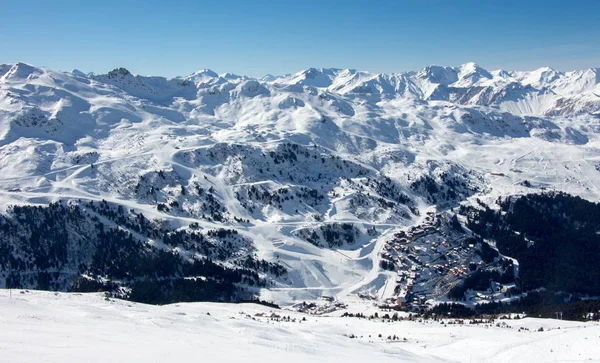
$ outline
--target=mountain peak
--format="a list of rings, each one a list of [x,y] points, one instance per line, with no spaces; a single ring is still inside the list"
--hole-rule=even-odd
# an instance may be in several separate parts
[[[470,70],[474,71],[480,68],[481,68],[477,63],[473,62],[467,62],[459,66],[460,69]]]
[[[310,86],[314,87],[323,88],[329,87],[339,71],[338,69],[319,69],[312,67],[294,74],[281,80],[282,83],[291,84]]]
[[[231,73],[228,72],[220,75],[218,76],[220,77],[229,80],[237,80],[241,79],[246,78],[245,76],[241,76]]]
[[[458,79],[456,70],[450,67],[446,67],[433,65],[426,67],[417,73],[417,77],[422,79],[426,79],[432,83],[439,84],[445,84],[443,85],[454,83]]]
[[[43,73],[43,70],[32,65],[27,63],[21,62],[17,62],[13,64],[7,64],[5,69],[4,76],[7,77],[14,78],[25,79],[36,73]]]
[[[540,72],[558,72],[558,71],[551,67],[547,66],[544,66],[539,68],[535,71]]]
[[[128,76],[132,75],[127,69],[122,67],[118,67],[107,73],[107,77],[112,79],[117,78],[124,78]]]
[[[220,76],[215,72],[209,69],[206,68],[195,72],[190,75],[190,77],[205,76],[216,78]]]
[[[308,79],[314,79],[320,75],[324,73],[323,72],[313,67],[312,67],[302,72],[304,76]]]
[[[265,75],[259,79],[260,81],[267,82],[271,82],[280,77],[276,76],[275,76],[271,74],[267,74]]]
[[[561,77],[561,73],[550,67],[542,67],[530,72],[529,72],[523,81],[525,84],[529,84],[535,87],[540,88],[544,87],[550,83],[560,78]]]
[[[463,86],[471,86],[483,79],[493,79],[493,75],[489,73],[489,72],[473,62],[468,62],[458,67],[459,74],[458,75],[459,78],[458,85]]]
[[[73,74],[79,76],[84,76],[84,77],[87,75],[78,69],[74,69],[70,72]]]
[[[460,74],[466,75],[473,74],[478,74],[486,78],[493,78],[491,74],[486,70],[474,62],[468,62],[464,64],[463,64],[458,67]]]

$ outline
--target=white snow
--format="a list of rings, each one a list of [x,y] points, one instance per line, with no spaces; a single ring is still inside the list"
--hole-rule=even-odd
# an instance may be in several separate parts
[[[517,320],[498,320],[502,325],[458,325],[428,321],[408,321],[392,322],[342,317],[340,311],[318,316],[287,310],[277,310],[254,304],[183,303],[161,306],[154,306],[104,298],[103,294],[75,294],[13,290],[11,298],[7,289],[0,292],[0,354],[2,362],[170,362],[194,360],[228,362],[363,362],[368,361],[389,362],[549,362],[600,361],[600,324],[528,318]],[[370,314],[379,311],[368,303],[355,302],[348,307],[349,312]],[[290,317],[291,321],[271,320],[271,314]],[[395,335],[399,340],[387,340]]]
[[[156,201],[135,196],[132,191],[140,176],[159,170],[174,171],[184,183],[195,181],[204,188],[211,188],[232,217],[248,219],[249,223],[225,223],[254,241],[259,258],[281,261],[291,272],[287,281],[278,281],[278,287],[263,292],[263,298],[285,303],[332,294],[341,298],[362,291],[388,296],[387,283],[393,274],[381,271],[378,264],[385,238],[399,228],[413,224],[420,218],[401,206],[391,212],[370,204],[352,206],[367,176],[358,174],[358,168],[373,178],[391,177],[423,213],[433,206],[409,189],[410,182],[419,176],[445,170],[468,170],[477,175],[478,193],[470,197],[492,202],[499,196],[544,190],[562,190],[591,200],[600,201],[599,117],[600,105],[598,69],[562,73],[546,68],[529,72],[486,71],[472,62],[458,67],[426,67],[423,71],[398,74],[376,74],[348,69],[309,69],[295,74],[258,80],[205,70],[180,78],[144,77],[120,69],[104,75],[58,72],[21,63],[0,66],[0,206],[4,211],[9,204],[44,204],[57,199],[107,200],[141,212],[149,218],[161,218],[181,227],[197,221],[203,229],[224,226],[201,219],[197,200],[186,201],[183,212],[167,214],[157,210]],[[308,187],[327,195],[323,202],[310,205],[288,201],[279,209],[269,205],[250,213],[234,195],[240,188],[258,184],[270,189]],[[319,248],[297,237],[295,231],[335,222],[354,222],[362,232],[374,226],[378,235],[361,238],[357,244],[336,249]],[[327,164],[316,157],[292,169],[276,164],[264,164],[261,156],[289,142],[338,158]],[[156,199],[177,198],[176,188],[166,187]],[[334,182],[298,181],[320,175],[333,175]],[[374,198],[380,198],[374,190],[365,190]],[[533,185],[529,188],[522,185],[525,179]]]

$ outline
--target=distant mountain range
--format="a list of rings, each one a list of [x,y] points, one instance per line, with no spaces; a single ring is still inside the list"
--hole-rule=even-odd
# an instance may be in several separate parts
[[[478,269],[508,276],[509,256],[482,258],[493,246],[476,239],[486,234],[466,229],[468,218],[457,213],[459,205],[481,208],[496,205],[498,198],[548,191],[562,191],[596,202],[600,200],[600,69],[565,72],[544,68],[528,72],[496,70],[488,71],[471,62],[457,67],[430,66],[414,73],[378,74],[348,69],[308,69],[291,75],[254,78],[204,70],[176,78],[138,76],[121,67],[102,75],[55,71],[22,63],[0,65],[0,206],[3,212],[0,243],[0,286],[42,287],[52,289],[111,289],[121,296],[157,302],[191,299],[260,299],[284,303],[302,299],[355,294],[390,302],[404,297],[415,303],[445,301],[448,292]],[[461,294],[471,303],[518,297],[504,292],[518,282],[518,268],[513,279],[506,278],[494,291]],[[146,269],[126,270],[131,266],[155,266],[160,275]],[[152,287],[161,286],[171,295],[158,297]],[[105,240],[122,242],[106,248]]]

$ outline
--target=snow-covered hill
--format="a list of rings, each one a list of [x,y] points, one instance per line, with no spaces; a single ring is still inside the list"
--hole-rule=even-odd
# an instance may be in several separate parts
[[[18,62],[0,66],[0,204],[5,212],[9,205],[44,205],[59,200],[82,206],[86,226],[94,226],[94,212],[84,203],[104,201],[128,214],[101,220],[109,228],[127,230],[136,240],[193,260],[211,257],[186,243],[168,245],[163,235],[197,230],[207,233],[223,228],[238,232],[242,241],[251,241],[253,258],[283,266],[287,272],[282,275],[255,270],[267,283],[259,297],[283,303],[329,295],[344,296],[360,292],[386,298],[393,296],[397,272],[380,268],[384,247],[401,229],[424,222],[428,212],[445,213],[465,200],[491,202],[499,196],[551,189],[565,191],[597,202],[599,198],[600,70],[565,72],[544,68],[530,72],[486,71],[472,62],[458,67],[428,67],[420,71],[400,74],[373,74],[356,70],[310,69],[286,76],[265,76],[261,80],[204,70],[185,77],[171,79],[134,75],[122,67],[103,75],[55,71]],[[92,253],[67,260],[46,273],[89,272]],[[14,262],[31,276],[41,273],[35,265],[34,253],[23,247]],[[156,223],[154,235],[142,235],[125,221],[141,214]],[[4,286],[13,268],[4,262],[0,282]],[[64,279],[49,276],[56,288],[69,289]],[[213,257],[228,268],[241,260]],[[39,287],[39,277],[24,280],[27,287]],[[70,235],[71,248],[86,237]],[[221,241],[229,252],[241,249]]]
[[[232,362],[329,362],[333,361],[362,362],[375,360],[379,362],[503,362],[600,361],[599,339],[600,329],[599,324],[529,318],[472,324],[466,319],[461,325],[457,319],[398,321],[343,317],[341,310],[320,316],[309,315],[290,310],[277,310],[254,304],[191,303],[154,306],[104,298],[103,294],[71,294],[13,290],[11,299],[4,289],[0,296],[1,321],[0,346],[3,362],[128,362],[135,361],[168,362],[198,358],[207,361]],[[349,305],[345,312],[383,315],[387,313],[367,304]]]

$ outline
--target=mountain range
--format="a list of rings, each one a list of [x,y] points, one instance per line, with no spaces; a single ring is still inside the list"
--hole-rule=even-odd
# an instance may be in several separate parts
[[[600,68],[563,73],[547,67],[531,71],[488,71],[471,62],[457,67],[429,66],[417,72],[378,74],[348,69],[308,69],[290,75],[255,78],[205,70],[177,78],[139,76],[121,67],[102,75],[55,71],[22,63],[0,65],[0,206],[3,211],[0,268],[0,286],[39,287],[57,290],[110,288],[116,295],[147,301],[260,299],[286,304],[328,296],[340,299],[353,293],[381,301],[448,302],[448,293],[479,270],[513,276],[462,296],[468,303],[483,303],[522,296],[510,289],[519,285],[518,260],[484,240],[486,233],[468,228],[475,223],[463,208],[502,209],[500,199],[544,192],[565,192],[592,202],[600,201]],[[151,288],[155,283],[168,284],[174,295],[157,297]],[[190,278],[203,286],[203,294],[190,296]],[[490,260],[485,256],[489,248],[497,252]],[[169,263],[178,268],[162,270]],[[121,262],[114,256],[129,256]],[[214,295],[214,289],[228,293]]]

